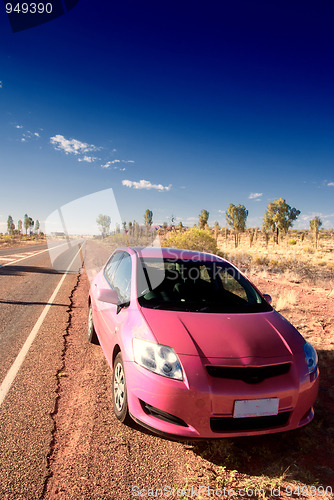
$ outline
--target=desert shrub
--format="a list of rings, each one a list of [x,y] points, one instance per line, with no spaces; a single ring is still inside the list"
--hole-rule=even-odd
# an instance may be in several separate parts
[[[274,258],[271,258],[269,261],[268,265],[270,269],[280,268],[281,266],[281,262],[278,260]]]
[[[297,302],[297,293],[293,290],[286,290],[279,295],[277,299],[275,309],[278,311],[286,310],[289,309],[294,306]]]
[[[193,227],[184,232],[180,233],[171,233],[163,240],[162,245],[164,247],[180,248],[184,249],[202,251],[212,253],[217,253],[217,246],[215,238],[212,235],[210,231],[203,229]]]
[[[303,251],[306,253],[310,254],[314,253],[314,248],[313,248],[309,246],[304,246]]]
[[[289,239],[288,242],[289,245],[296,245],[297,243],[298,242],[294,239]]]

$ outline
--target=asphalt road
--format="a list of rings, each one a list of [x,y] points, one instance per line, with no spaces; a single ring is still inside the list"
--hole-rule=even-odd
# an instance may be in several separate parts
[[[57,376],[63,364],[64,337],[67,333],[72,292],[76,286],[78,279],[79,255],[75,262],[76,267],[65,276],[60,288],[51,305],[49,300],[64,276],[64,272],[56,271],[52,266],[46,245],[1,251],[0,256],[0,441],[0,499],[18,499],[41,498],[48,473],[47,462],[54,425],[52,415],[55,410],[57,395]],[[16,358],[33,330],[36,335],[12,383],[5,384],[10,369],[17,365]],[[77,246],[68,251],[64,264],[72,260],[77,250]],[[40,325],[35,326],[38,319],[47,306],[49,310]]]
[[[182,484],[187,471],[179,456],[184,453],[181,444],[163,440],[135,425],[128,427],[121,424],[115,417],[112,409],[111,386],[111,373],[100,346],[89,344],[87,338],[87,325],[89,280],[86,272],[78,273],[78,259],[66,276],[7,394],[1,403],[1,389],[12,366],[61,279],[63,274],[52,267],[48,252],[36,247],[25,251],[37,253],[26,256],[24,249],[0,255],[0,285],[0,490],[0,500],[99,500],[127,500],[133,498],[132,488],[146,488]],[[105,260],[107,251],[88,244],[84,251],[89,270],[92,274]],[[75,247],[64,256],[57,256],[57,252],[50,253],[57,270],[67,266],[75,253]]]

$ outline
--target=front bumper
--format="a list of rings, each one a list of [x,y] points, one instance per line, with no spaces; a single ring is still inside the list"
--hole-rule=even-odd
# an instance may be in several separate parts
[[[193,356],[178,356],[187,375],[184,381],[176,381],[153,373],[131,361],[125,362],[125,371],[127,383],[129,411],[133,419],[142,425],[160,434],[191,439],[196,438],[214,438],[268,434],[292,430],[308,424],[314,418],[313,405],[317,396],[319,381],[318,370],[310,376],[302,373],[303,367],[298,371],[297,367],[292,365],[289,373],[269,378],[255,384],[250,384],[243,381],[212,377],[208,373],[201,359]],[[235,400],[274,398],[279,398],[279,406],[278,415],[265,417],[232,418]]]

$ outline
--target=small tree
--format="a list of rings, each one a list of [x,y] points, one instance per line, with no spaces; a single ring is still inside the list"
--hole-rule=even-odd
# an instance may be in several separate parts
[[[279,232],[281,231],[286,234],[292,225],[294,220],[298,217],[301,212],[295,208],[289,206],[283,198],[280,198],[273,201],[275,202],[269,202],[265,213],[263,227],[264,231],[272,230],[276,235],[276,243],[279,244]]]
[[[11,215],[9,215],[7,221],[7,231],[9,235],[12,235],[15,229],[15,225],[13,219]]]
[[[30,226],[29,231],[31,235],[32,229],[34,226],[34,220],[30,217],[29,216]]]
[[[148,228],[152,226],[153,220],[153,212],[151,210],[147,209],[145,212],[144,217],[145,226]]]
[[[320,218],[321,217],[316,216],[308,223],[310,224],[310,228],[314,235],[315,243],[315,247],[317,250],[319,235],[319,231],[323,223],[322,222]]]
[[[31,219],[26,213],[24,216],[24,226],[26,233],[27,236],[28,229],[30,228],[31,223]]]
[[[250,247],[252,247],[253,242],[255,235],[256,230],[254,228],[250,228],[249,231],[249,239]]]
[[[35,225],[35,232],[38,234],[40,227],[40,225],[39,220],[36,220]]]
[[[269,232],[265,230],[263,230],[263,232],[265,240],[266,247],[268,248],[269,241],[270,237]]]
[[[219,234],[220,229],[221,229],[219,224],[218,221],[215,221],[214,226],[214,233],[216,241],[217,243]]]
[[[229,226],[234,230],[235,242],[235,247],[239,246],[240,238],[240,233],[245,231],[246,227],[246,220],[248,215],[248,211],[244,205],[240,205],[236,206],[234,204],[230,204],[226,212],[226,220]]]
[[[20,234],[21,234],[23,226],[21,218],[18,222],[18,230]]]
[[[111,220],[110,216],[101,214],[100,213],[98,217],[96,220],[97,225],[98,225],[103,237],[104,237],[109,234],[110,230]]]
[[[207,210],[203,209],[202,209],[200,214],[199,217],[199,223],[198,227],[201,229],[204,229],[207,225],[209,217],[209,213]]]
[[[181,220],[178,225],[178,226],[180,230],[181,232],[183,228],[183,224]]]

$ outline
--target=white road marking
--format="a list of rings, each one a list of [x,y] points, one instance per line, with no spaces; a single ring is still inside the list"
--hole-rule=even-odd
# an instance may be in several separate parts
[[[32,256],[30,251],[29,254],[31,255],[22,254],[20,255],[24,255],[24,256],[17,259],[12,260],[6,264],[0,265],[0,268],[3,267],[10,265],[23,260],[31,257],[37,255],[41,254],[50,250],[48,248],[40,251],[36,251]],[[6,260],[10,258],[9,257],[5,257],[4,259],[0,256],[0,260]]]
[[[77,257],[80,252],[81,248],[80,248],[69,265],[68,267],[51,296],[29,335],[11,367],[7,373],[0,387],[0,407],[3,402],[8,392],[12,385],[21,366],[30,348],[32,343],[36,336],[48,312],[51,307],[53,302],[67,275],[73,263]]]
[[[11,258],[19,258],[23,256],[28,256],[33,255],[39,251],[34,251],[36,252],[23,252],[19,254],[11,254]]]

